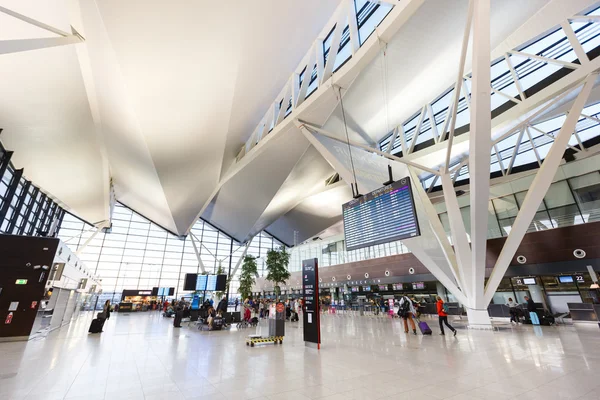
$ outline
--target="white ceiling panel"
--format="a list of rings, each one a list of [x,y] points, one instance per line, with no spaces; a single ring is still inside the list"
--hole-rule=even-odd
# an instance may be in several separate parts
[[[298,129],[294,127],[284,135],[277,138],[260,156],[256,158],[241,171],[223,185],[210,208],[203,213],[203,218],[241,242],[245,242],[249,237],[250,232],[280,188],[308,148],[309,144],[307,140]]]

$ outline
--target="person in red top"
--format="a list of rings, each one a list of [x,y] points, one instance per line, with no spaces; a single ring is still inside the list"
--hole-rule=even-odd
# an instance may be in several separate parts
[[[445,324],[452,332],[455,337],[457,332],[455,328],[451,326],[448,322],[448,315],[445,309],[444,308],[444,302],[440,296],[437,296],[437,311],[439,319],[439,324],[441,332],[441,335],[445,335],[444,330],[443,324]]]

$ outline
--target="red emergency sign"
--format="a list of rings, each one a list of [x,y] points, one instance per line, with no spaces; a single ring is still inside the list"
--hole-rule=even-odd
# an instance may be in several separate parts
[[[10,312],[7,316],[5,320],[5,324],[11,324],[13,316],[13,312]]]

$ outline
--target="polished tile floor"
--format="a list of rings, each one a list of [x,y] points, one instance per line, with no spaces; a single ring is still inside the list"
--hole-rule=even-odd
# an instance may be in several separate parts
[[[174,329],[170,321],[153,312],[128,315],[114,314],[101,335],[87,335],[90,315],[82,314],[77,321],[44,339],[15,343],[0,343],[0,400],[111,399],[167,400],[190,399],[318,399],[337,400],[372,399],[600,399],[600,329],[596,326],[539,327],[523,326],[493,332],[469,331],[456,322],[459,332],[456,338],[439,336],[434,321],[428,321],[435,331],[432,337],[405,335],[398,320],[378,317],[327,315],[322,318],[323,348],[319,351],[303,346],[301,325],[287,322],[284,346],[247,347],[243,340],[253,329],[213,332],[200,332],[191,328]]]

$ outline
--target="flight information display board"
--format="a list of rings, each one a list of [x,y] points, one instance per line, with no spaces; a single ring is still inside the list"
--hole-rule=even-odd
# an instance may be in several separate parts
[[[216,290],[217,276],[218,275],[208,275],[206,290],[209,291],[214,291]]]
[[[406,177],[353,200],[343,205],[343,215],[346,250],[352,250],[370,246],[414,237],[420,235],[411,186],[410,179]]]
[[[196,284],[196,291],[202,291],[207,290],[207,282],[208,276],[206,275],[198,275],[197,281]]]

